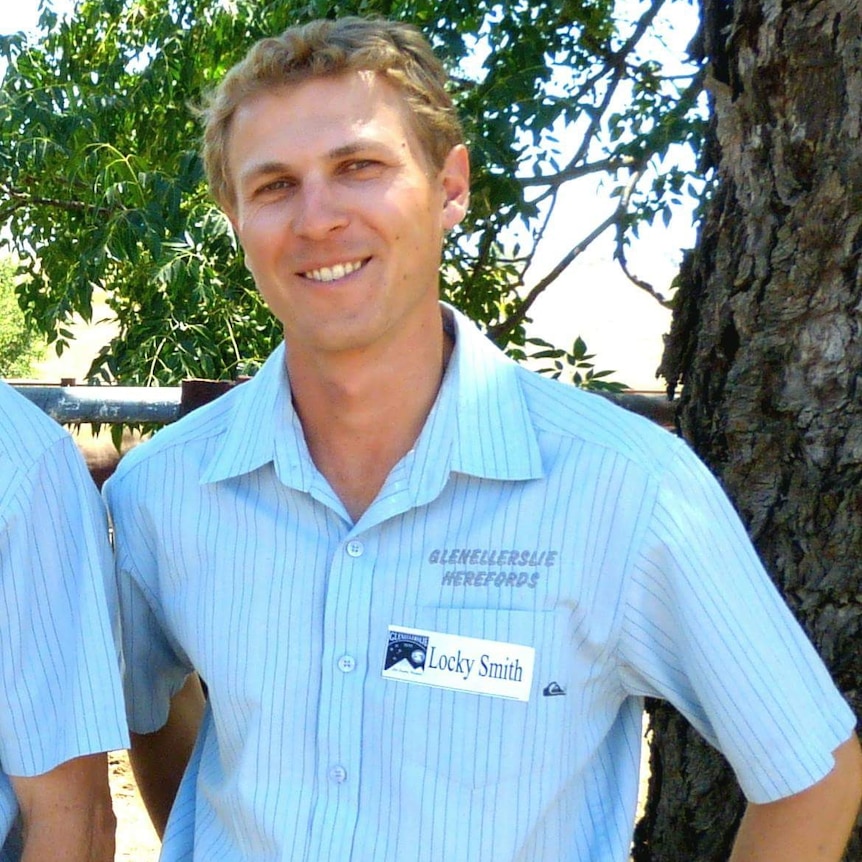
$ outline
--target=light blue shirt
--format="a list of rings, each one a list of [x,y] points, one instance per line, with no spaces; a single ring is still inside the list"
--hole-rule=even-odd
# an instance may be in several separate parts
[[[831,751],[849,737],[855,718],[765,575],[736,516],[711,476],[676,437],[600,398],[537,376],[505,358],[456,312],[456,347],[435,405],[415,446],[392,471],[377,498],[355,525],[311,460],[291,401],[282,346],[253,380],[163,431],[127,455],[106,488],[116,527],[130,722],[134,731],[152,732],[165,722],[170,696],[193,668],[209,685],[210,704],[168,828],[162,859],[315,862],[515,862],[622,862],[627,859],[636,804],[643,696],[667,697],[729,758],[749,799],[762,802],[797,792],[822,778],[833,766]],[[528,703],[383,679],[389,625],[535,647],[535,668]]]
[[[17,859],[17,834],[5,841],[19,810],[8,775],[28,777],[42,774],[75,757],[128,747],[120,679],[116,603],[105,509],[75,444],[66,431],[9,386],[0,381],[0,764],[0,860]]]

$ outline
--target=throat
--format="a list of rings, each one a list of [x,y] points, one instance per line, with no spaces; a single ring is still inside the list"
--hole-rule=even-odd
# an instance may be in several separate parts
[[[311,456],[318,471],[323,475],[355,524],[372,504],[379,494],[393,470],[411,450],[415,441],[415,436],[398,441],[392,437],[377,435],[360,441],[354,438],[337,446],[330,435],[327,446],[309,446]]]
[[[368,357],[335,375],[299,372],[295,378],[288,354],[288,367],[294,403],[312,459],[355,521],[364,513],[378,495],[392,469],[415,445],[437,397],[454,344],[452,336],[441,328],[438,336],[407,355],[402,351],[395,357],[380,357],[378,362]]]

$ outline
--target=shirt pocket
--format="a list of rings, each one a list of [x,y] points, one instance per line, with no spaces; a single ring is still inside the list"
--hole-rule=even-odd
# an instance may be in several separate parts
[[[525,777],[544,768],[555,753],[544,746],[560,732],[565,706],[550,703],[542,695],[543,687],[553,681],[554,668],[559,668],[565,641],[566,617],[564,613],[477,609],[420,609],[416,616],[416,628],[455,635],[529,646],[536,650],[529,702],[413,684],[404,684],[405,720],[410,732],[410,742],[405,748],[405,760],[425,773],[447,782],[474,789]]]

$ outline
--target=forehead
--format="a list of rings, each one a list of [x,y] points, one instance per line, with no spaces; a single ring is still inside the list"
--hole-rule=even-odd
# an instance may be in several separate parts
[[[415,142],[405,98],[397,88],[373,72],[354,71],[336,76],[314,78],[295,84],[283,85],[258,92],[241,102],[233,115],[227,150],[229,165],[236,167],[248,159],[274,153],[304,155],[310,151],[319,154],[357,141],[414,147]]]

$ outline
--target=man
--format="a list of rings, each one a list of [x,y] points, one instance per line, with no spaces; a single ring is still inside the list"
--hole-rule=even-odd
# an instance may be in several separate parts
[[[680,440],[596,397],[541,378],[503,358],[461,315],[437,302],[443,235],[464,217],[468,203],[469,161],[439,65],[418,33],[405,25],[346,19],[299,27],[259,44],[223,81],[206,111],[205,157],[214,194],[232,223],[258,287],[286,337],[254,379],[162,432],[125,458],[107,490],[116,525],[134,762],[154,820],[165,833],[162,859],[462,862],[626,860],[636,803],[643,696],[669,697],[730,758],[751,801],[733,859],[838,860],[857,809],[862,778],[853,716],[767,579],[725,497]],[[194,671],[207,683],[204,708]]]
[[[103,504],[70,435],[5,383],[0,382],[0,680],[0,765],[0,861],[57,859],[66,862],[112,862],[115,824],[109,789],[106,751],[128,747],[114,629],[117,613],[106,518]]]

